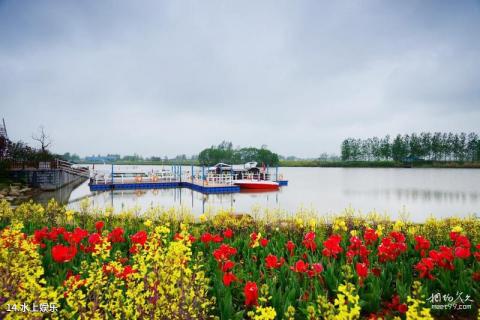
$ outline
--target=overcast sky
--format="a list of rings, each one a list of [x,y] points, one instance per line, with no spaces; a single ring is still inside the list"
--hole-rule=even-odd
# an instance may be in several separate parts
[[[278,154],[313,158],[324,152],[338,154],[341,141],[345,138],[426,131],[480,131],[480,1],[224,1],[84,1],[0,1],[0,116],[5,118],[10,138],[34,144],[30,136],[42,124],[53,139],[53,151],[60,153],[69,151],[84,155],[102,153],[157,155],[196,154],[205,147],[227,140],[238,146],[267,146]]]

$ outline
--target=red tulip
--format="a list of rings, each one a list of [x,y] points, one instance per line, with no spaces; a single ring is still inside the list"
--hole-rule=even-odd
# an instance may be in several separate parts
[[[310,266],[313,268],[311,269],[315,271],[315,273],[321,273],[323,271],[323,267],[321,263],[314,263]]]
[[[88,241],[93,247],[97,244],[101,243],[101,236],[97,233],[93,233],[89,236]]]
[[[295,245],[290,239],[286,244],[287,245],[285,245],[290,254],[290,256],[293,256],[294,255],[294,251]]]
[[[98,221],[95,223],[95,227],[97,231],[97,233],[101,234],[102,230],[104,226],[104,222],[102,221]]]
[[[270,254],[265,258],[266,266],[268,268],[278,268],[282,266],[284,264],[285,260],[283,257],[279,260],[277,256]]]
[[[356,263],[356,271],[359,277],[363,278],[367,277],[368,273],[368,268],[367,264],[363,263]]]
[[[118,227],[109,232],[108,239],[111,243],[117,243],[124,242],[125,240],[123,234],[124,236],[124,231],[122,228]]]
[[[89,247],[84,247],[83,244],[80,244],[80,249],[85,252],[95,252],[95,247],[96,245],[101,243],[102,241],[102,240],[101,236],[97,233],[92,233],[88,238]]]
[[[58,235],[63,235],[65,231],[66,230],[62,227],[56,228],[58,227],[52,227],[51,231],[48,234],[48,239],[53,241],[57,241],[58,237]]]
[[[223,235],[224,237],[229,239],[233,237],[233,233],[234,234],[232,229],[229,228],[227,229],[223,232]]]
[[[397,294],[393,296],[391,302],[386,302],[386,306],[389,310],[393,311],[397,311],[401,313],[406,313],[408,310],[408,306],[404,303],[400,304],[400,298]],[[377,317],[374,318],[377,319]]]
[[[408,306],[404,303],[402,304],[400,304],[397,309],[400,313],[406,313],[408,310]]]
[[[139,244],[143,246],[147,240],[147,232],[142,230],[131,236],[130,235],[131,242],[135,244]]]
[[[432,279],[436,278],[429,272],[433,271],[434,267],[434,260],[431,258],[422,258],[419,263],[415,266],[415,269],[420,272],[419,273],[420,278],[425,278]]]
[[[35,243],[40,243],[44,240],[42,239],[47,239],[49,234],[48,229],[48,227],[45,227],[39,230],[35,230],[34,233],[34,237]]]
[[[307,271],[308,267],[308,263],[306,263],[302,260],[298,260],[295,264],[294,266],[290,267],[291,270],[295,272],[302,273]]]
[[[407,247],[405,242],[405,237],[402,233],[398,232],[391,232],[389,236],[383,238],[378,248],[378,254],[380,263],[381,262],[391,261],[395,261],[399,255],[407,250]]]
[[[370,252],[359,237],[353,235],[350,239],[350,244],[348,248],[347,254],[347,260],[350,264],[352,262],[354,257],[358,255],[359,256],[360,256],[362,262],[368,264],[368,256]]]
[[[233,268],[235,264],[233,261],[227,260],[223,263],[222,268],[222,272],[226,272]]]
[[[474,256],[477,261],[480,261],[480,244],[477,244],[476,246],[477,252],[474,253]]]
[[[421,235],[417,235],[416,237],[415,235],[415,243],[416,241],[415,249],[416,251],[420,251],[421,256],[424,257],[426,252],[430,247],[430,241],[422,236]]]
[[[238,280],[236,276],[233,273],[229,272],[228,272],[223,274],[223,279],[222,279],[225,286],[230,286],[231,282],[236,281]]]
[[[470,257],[471,253],[469,248],[460,247],[456,247],[458,248],[455,248],[455,255],[456,257],[461,259],[465,259],[469,257]]]
[[[212,235],[210,233],[206,232],[207,233],[202,234],[200,241],[206,244],[212,241]]]
[[[59,263],[64,263],[69,261],[73,259],[75,256],[77,252],[77,248],[74,246],[68,246],[60,245],[61,244],[53,246],[51,252],[53,260]]]
[[[214,250],[213,254],[216,260],[219,262],[227,260],[233,255],[237,253],[237,249],[226,244],[222,244],[218,249]]]
[[[125,279],[130,275],[137,272],[137,270],[132,268],[132,266],[128,265],[126,265],[122,273],[117,273],[116,276],[118,278]]]
[[[365,230],[364,237],[366,245],[370,245],[377,241],[378,237],[378,235],[374,229],[368,228]]]
[[[304,236],[304,240],[302,242],[306,249],[308,249],[312,251],[315,251],[317,247],[316,243],[315,242],[315,232],[311,232],[313,231],[309,232]]]
[[[260,244],[262,247],[266,247],[268,244],[269,240],[265,238],[263,238],[260,240]]]
[[[310,269],[307,271],[306,271],[309,276],[310,277],[312,278],[318,275],[322,272],[323,272],[323,267],[321,263],[314,263],[310,265]]]
[[[212,242],[217,243],[221,243],[223,240],[223,238],[218,234],[214,235],[212,238]]]
[[[137,245],[133,245],[129,250],[129,253],[134,254],[135,254],[139,251]]]
[[[343,250],[341,246],[340,247],[341,237],[340,235],[335,235],[335,234],[330,236],[327,240],[323,242],[324,247],[325,247],[322,251],[323,256],[332,257],[336,258],[338,254],[342,252]]]
[[[65,231],[63,234],[64,239],[72,245],[75,245],[80,243],[84,238],[88,236],[88,231],[80,228],[75,228],[73,232],[69,232]]]
[[[245,286],[244,288],[245,300],[245,305],[248,306],[257,306],[258,304],[258,288],[256,283],[254,282],[248,281]]]

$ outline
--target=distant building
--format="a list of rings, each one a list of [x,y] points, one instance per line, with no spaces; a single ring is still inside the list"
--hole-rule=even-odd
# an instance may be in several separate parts
[[[105,156],[99,155],[95,156],[95,155],[85,157],[85,161],[87,162],[94,163],[102,163],[113,162],[117,161],[121,159],[120,155],[116,154],[109,154]]]
[[[121,156],[117,154],[109,154],[104,158],[108,161],[112,162],[117,161],[121,159]]]

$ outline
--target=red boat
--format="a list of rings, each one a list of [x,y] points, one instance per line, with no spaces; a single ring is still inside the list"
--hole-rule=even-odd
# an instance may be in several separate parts
[[[233,183],[238,186],[242,189],[253,189],[272,190],[278,190],[279,188],[279,183],[271,181],[263,180],[235,180]]]

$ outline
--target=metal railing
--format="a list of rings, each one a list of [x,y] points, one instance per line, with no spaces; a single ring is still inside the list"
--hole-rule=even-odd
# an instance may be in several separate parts
[[[238,175],[227,173],[215,174],[217,173],[206,173],[204,177],[200,172],[192,176],[190,172],[186,172],[180,175],[172,172],[157,172],[148,174],[144,172],[142,175],[132,176],[131,173],[116,173],[113,178],[109,172],[93,172],[91,179],[92,183],[97,184],[124,184],[147,183],[178,182],[182,181],[189,182],[200,185],[206,185],[210,186],[217,185],[233,185],[235,181],[241,179],[261,181],[270,181],[271,179],[275,179],[275,175],[266,173],[253,174],[253,173]]]
[[[96,173],[91,177],[93,184],[120,184],[143,183],[153,183],[172,182],[176,182],[179,180],[171,173],[167,173],[164,172],[153,175],[145,176],[139,175],[135,176],[131,176],[126,174],[121,174],[112,178],[112,176],[108,174],[100,174]]]

